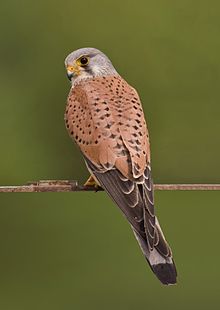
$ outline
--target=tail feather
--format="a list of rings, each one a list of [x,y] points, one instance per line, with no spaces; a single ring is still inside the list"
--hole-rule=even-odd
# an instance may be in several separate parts
[[[158,230],[159,234],[159,242],[151,251],[149,248],[147,240],[142,236],[134,229],[133,230],[136,238],[147,261],[151,269],[157,277],[163,284],[167,285],[174,284],[178,281],[176,280],[177,276],[177,272],[176,269],[175,264],[172,258],[172,254],[169,246],[164,237],[158,222],[156,219],[156,229]],[[160,248],[161,246],[163,247],[167,247],[169,251],[169,255],[165,256],[161,254]]]
[[[103,170],[96,166],[87,158],[85,158],[88,168],[94,177],[98,182],[106,191],[113,200],[119,207],[129,222],[139,243],[140,247],[152,270],[158,278],[163,284],[172,284],[176,283],[176,278],[177,274],[173,260],[171,250],[163,235],[161,228],[154,213],[153,192],[153,186],[149,164],[146,168],[144,175],[144,180],[131,180],[123,175],[116,168],[108,170]]]
[[[170,263],[167,263],[163,264],[163,263],[155,265],[150,266],[152,270],[161,282],[166,285],[176,284],[177,281],[176,280],[177,275],[176,268],[174,262]]]

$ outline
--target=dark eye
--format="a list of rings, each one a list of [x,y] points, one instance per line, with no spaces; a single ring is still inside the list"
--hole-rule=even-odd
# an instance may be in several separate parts
[[[79,61],[82,66],[86,66],[87,65],[89,61],[88,57],[82,56],[79,60]]]

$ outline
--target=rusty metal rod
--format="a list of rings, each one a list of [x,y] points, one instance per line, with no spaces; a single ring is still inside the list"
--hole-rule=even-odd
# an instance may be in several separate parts
[[[0,192],[8,193],[11,192],[24,192],[22,193],[31,192],[68,192],[91,191],[102,191],[102,188],[91,187],[79,185],[77,181],[73,180],[41,180],[36,182],[30,182],[24,185],[6,186],[0,186]],[[220,190],[220,184],[155,184],[154,187],[155,190],[211,190]]]

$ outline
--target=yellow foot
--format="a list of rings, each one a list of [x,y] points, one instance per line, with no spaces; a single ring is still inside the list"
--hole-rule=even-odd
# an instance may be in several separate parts
[[[88,180],[85,182],[84,186],[93,187],[98,191],[98,190],[100,187],[100,186],[95,180],[93,177],[94,176],[90,176]]]

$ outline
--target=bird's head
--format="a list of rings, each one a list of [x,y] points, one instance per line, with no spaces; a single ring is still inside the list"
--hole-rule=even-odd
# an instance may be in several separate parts
[[[67,75],[70,81],[75,84],[81,80],[87,78],[91,78],[99,76],[117,75],[117,73],[113,66],[111,62],[106,55],[97,49],[93,48],[81,48],[71,53],[66,57],[65,62],[65,66],[67,71]]]

